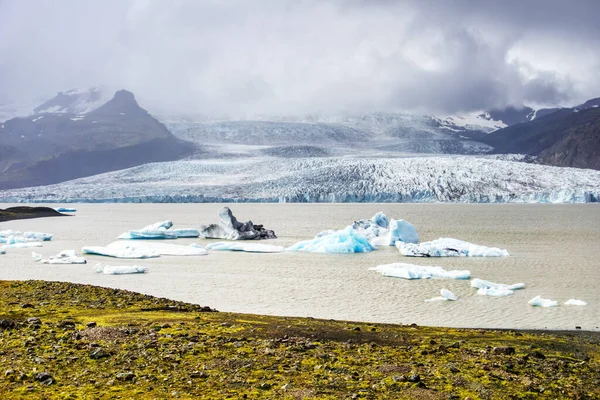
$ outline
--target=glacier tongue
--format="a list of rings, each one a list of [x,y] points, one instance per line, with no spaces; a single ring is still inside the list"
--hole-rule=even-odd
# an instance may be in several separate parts
[[[154,163],[48,186],[0,191],[0,202],[203,202],[472,202],[495,203],[575,203],[598,202],[600,195],[600,171],[553,167],[489,157],[469,156],[429,156],[402,158],[372,158],[344,157],[283,159],[279,158],[255,157],[231,160],[200,160]]]

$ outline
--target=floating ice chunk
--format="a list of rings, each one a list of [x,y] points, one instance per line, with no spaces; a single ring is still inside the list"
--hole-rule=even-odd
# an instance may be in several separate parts
[[[160,253],[146,247],[138,247],[134,245],[130,245],[122,248],[95,246],[87,246],[82,248],[82,253],[87,254],[129,259],[140,259],[160,257]]]
[[[263,253],[275,253],[284,252],[285,248],[281,246],[261,244],[259,243],[247,243],[225,242],[216,242],[210,244],[206,246],[206,249],[211,250],[238,251],[248,252]]]
[[[376,250],[376,247],[370,243],[367,237],[359,233],[350,226],[342,230],[336,231],[327,231],[319,233],[314,239],[299,242],[288,248],[287,251],[297,251],[321,253],[353,253],[368,252]]]
[[[87,262],[85,258],[78,256],[76,250],[63,250],[58,255],[52,256],[47,259],[42,259],[40,254],[32,253],[32,257],[37,261],[43,264],[86,264]]]
[[[477,294],[479,295],[495,297],[503,297],[511,295],[515,292],[514,291],[509,289],[492,287],[482,287],[478,289]]]
[[[54,209],[58,212],[65,213],[75,213],[77,210],[74,208],[63,207],[59,207]]]
[[[137,265],[129,266],[113,266],[107,265],[97,264],[95,268],[97,273],[102,273],[110,275],[130,274],[147,273],[149,268],[142,266],[135,266]]]
[[[50,241],[54,235],[52,234],[40,232],[24,232],[23,235],[24,238],[29,239],[35,241]]]
[[[554,307],[558,306],[558,302],[547,299],[544,299],[539,296],[536,296],[527,303],[533,306],[546,307]]]
[[[457,279],[462,280],[469,279],[470,275],[470,271],[464,270],[452,270],[448,271],[441,267],[437,266],[424,266],[402,263],[395,263],[391,264],[386,264],[371,268],[370,269],[381,273],[383,276],[399,278],[412,280],[413,279],[428,279],[432,278],[453,279]]]
[[[34,252],[32,252],[32,259],[33,257],[34,261],[38,261],[42,260],[42,255],[38,253]]]
[[[437,257],[459,256],[476,257],[496,257],[507,256],[510,254],[505,250],[477,245],[456,239],[446,238],[441,238],[436,240],[419,244],[396,242],[396,246],[403,255],[408,256]]]
[[[103,253],[120,254],[128,254],[128,252],[133,252],[136,254],[146,255],[146,257],[117,257],[120,258],[144,258],[157,257],[162,255],[167,256],[193,256],[208,255],[208,250],[194,246],[187,246],[156,242],[138,242],[134,243],[121,241],[116,241],[103,248]],[[102,255],[109,255],[107,254],[99,254]],[[93,254],[98,254],[97,252]]]
[[[277,238],[273,230],[266,229],[261,225],[256,225],[251,221],[243,223],[239,222],[228,207],[223,207],[218,212],[219,218],[219,222],[215,224],[204,225],[200,226],[200,236],[204,238],[235,240],[273,239]]]
[[[439,297],[436,297],[424,300],[426,302],[446,301],[448,301],[448,299],[442,296],[437,296]]]
[[[570,299],[563,304],[568,305],[579,306],[583,306],[587,305],[587,302],[580,300],[572,299]]]
[[[392,219],[389,225],[389,241],[388,245],[393,246],[398,241],[406,243],[412,243],[416,244],[419,240],[419,236],[417,232],[415,227],[410,223],[402,219],[398,220]]]
[[[174,233],[177,238],[196,238],[200,236],[200,232],[196,229],[188,228],[182,228],[180,229],[173,229],[169,231],[173,233]]]
[[[506,284],[496,283],[476,278],[471,280],[471,287],[481,289],[495,289],[512,290],[510,291],[521,289],[525,287],[525,283],[518,283],[510,285]],[[487,294],[490,295],[492,294]]]
[[[6,254],[6,252],[4,250],[0,249],[0,254]]]
[[[458,296],[446,289],[442,288],[440,291],[441,295],[448,300],[453,301],[454,301],[458,300]]]
[[[0,247],[1,250],[11,249],[18,248],[26,248],[41,247],[44,245],[40,242],[25,242],[23,243],[18,243],[6,244]]]

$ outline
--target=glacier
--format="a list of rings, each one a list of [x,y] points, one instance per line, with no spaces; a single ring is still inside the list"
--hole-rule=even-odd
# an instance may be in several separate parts
[[[385,202],[526,203],[581,203],[598,202],[600,198],[600,171],[546,166],[500,158],[477,156],[436,156],[367,158],[349,157],[298,158],[290,159],[262,157],[249,157],[232,160],[205,159],[146,164],[141,166],[46,186],[0,191],[0,202],[59,202],[64,203],[87,202],[121,202],[125,203],[152,202],[173,203],[200,202]]]
[[[403,263],[393,263],[391,264],[380,265],[368,269],[381,273],[384,276],[410,280],[417,279],[427,279],[434,278],[449,279],[466,280],[470,278],[470,271],[464,270],[452,270],[448,271],[439,266],[425,266]]]
[[[359,233],[349,225],[347,228],[337,231],[330,230],[319,233],[313,239],[299,242],[287,248],[288,251],[294,251],[320,253],[357,253],[370,252],[376,250],[375,246],[369,242],[368,238],[362,234]]]
[[[477,245],[461,240],[449,238],[440,238],[433,241],[420,243],[420,244],[396,242],[396,246],[404,256],[419,257],[452,257],[456,256],[477,257],[498,257],[507,256],[510,254],[505,250]]]

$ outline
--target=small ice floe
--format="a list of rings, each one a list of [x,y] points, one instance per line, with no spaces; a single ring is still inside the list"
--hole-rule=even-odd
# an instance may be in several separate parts
[[[138,239],[176,239],[180,237],[184,238],[197,237],[199,236],[199,231],[191,228],[179,229],[170,229],[173,225],[172,221],[168,220],[164,221],[160,221],[137,230],[131,230],[120,235],[117,239],[127,239],[131,240]]]
[[[97,264],[95,268],[96,272],[105,274],[110,275],[132,274],[147,273],[149,268],[142,266],[133,265],[131,266],[114,266],[99,264]]]
[[[452,279],[465,280],[470,278],[470,271],[466,270],[452,270],[448,271],[441,267],[437,266],[424,266],[402,263],[395,263],[391,264],[381,265],[369,269],[382,273],[383,276],[399,278],[411,280],[416,279],[428,279],[433,278]]]
[[[570,299],[563,304],[568,305],[579,306],[583,306],[587,305],[587,302],[580,300],[574,299]]]
[[[558,302],[547,299],[540,298],[542,297],[540,296],[536,296],[527,303],[530,305],[540,307],[554,307],[558,306]]]
[[[289,251],[312,252],[317,253],[355,253],[370,252],[376,250],[376,247],[370,243],[367,237],[359,233],[350,226],[342,230],[336,231],[324,231],[316,235],[314,239],[299,242],[286,249]]]
[[[74,208],[64,207],[59,207],[54,209],[58,212],[65,213],[74,213],[78,211]]]
[[[17,231],[8,230],[4,231],[0,231],[0,243],[10,244],[31,242],[50,241],[53,236],[53,234],[38,232],[24,232],[24,233]]]
[[[208,250],[231,251],[238,251],[260,253],[277,253],[284,252],[285,248],[281,246],[271,245],[256,243],[223,242],[216,242],[210,244],[205,247]]]
[[[454,301],[458,300],[458,296],[446,289],[442,288],[440,291],[441,296],[428,299],[424,300],[427,302],[442,301]]]
[[[187,246],[156,242],[139,242],[135,243],[120,241],[116,241],[104,247],[94,246],[82,248],[82,253],[101,255],[118,258],[150,258],[162,256],[196,256],[207,255],[208,251],[200,247],[192,246]]]
[[[85,258],[78,256],[76,250],[62,250],[58,255],[52,256],[47,259],[43,259],[41,254],[33,252],[32,256],[36,262],[37,261],[43,264],[86,264],[87,262]]]
[[[6,254],[6,252],[4,250],[0,249],[0,254]]]
[[[482,246],[456,239],[448,238],[441,238],[433,241],[416,244],[400,242],[396,242],[396,246],[402,254],[406,256],[425,257],[448,257],[455,256],[478,257],[498,257],[507,256],[510,254],[505,250],[489,247]]]
[[[525,287],[525,283],[518,283],[510,285],[506,284],[496,283],[476,278],[471,281],[471,286],[478,289],[477,294],[480,295],[496,297],[503,297],[508,296],[513,294],[515,290],[521,289]]]
[[[0,250],[13,249],[22,248],[26,248],[41,247],[44,245],[40,242],[25,242],[23,243],[17,243],[7,244],[0,246]]]

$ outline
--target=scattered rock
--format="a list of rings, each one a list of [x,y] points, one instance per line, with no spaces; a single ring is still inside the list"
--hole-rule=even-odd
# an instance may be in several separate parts
[[[272,385],[268,383],[263,383],[258,386],[258,388],[261,390],[270,390],[272,387]]]
[[[130,372],[122,372],[116,374],[116,379],[123,381],[132,381],[134,380],[136,376],[134,373]]]
[[[95,322],[90,322],[86,324],[86,327],[89,328],[93,328],[97,326],[97,323]]]
[[[415,373],[408,376],[407,381],[413,383],[417,383],[421,381],[421,379],[420,375]]]
[[[54,383],[54,379],[52,375],[51,375],[47,372],[41,372],[35,375],[35,380],[39,382],[44,385],[48,386]]]
[[[10,320],[4,319],[0,319],[0,330],[6,330],[15,328],[16,326],[15,322]]]
[[[207,373],[203,371],[199,372],[197,371],[195,371],[190,374],[190,378],[199,379],[203,379],[208,378],[208,374]]]
[[[64,320],[57,323],[57,327],[59,328],[66,329],[74,329],[76,325],[75,324],[73,321],[65,320]]]
[[[101,347],[95,347],[90,351],[89,356],[90,358],[94,359],[98,359],[110,357],[110,353],[105,350]]]
[[[32,304],[28,303],[23,303],[25,304],[20,304],[20,307],[23,308],[34,308],[36,307]]]
[[[539,359],[542,360],[546,359],[546,357],[541,351],[537,350],[532,353],[531,352],[531,356]]]
[[[502,347],[494,347],[493,350],[493,354],[511,355],[515,354],[515,349],[512,347],[504,346],[500,346]]]
[[[30,317],[32,318],[28,318],[27,321],[30,325],[41,325],[41,321],[40,318],[36,317]]]

